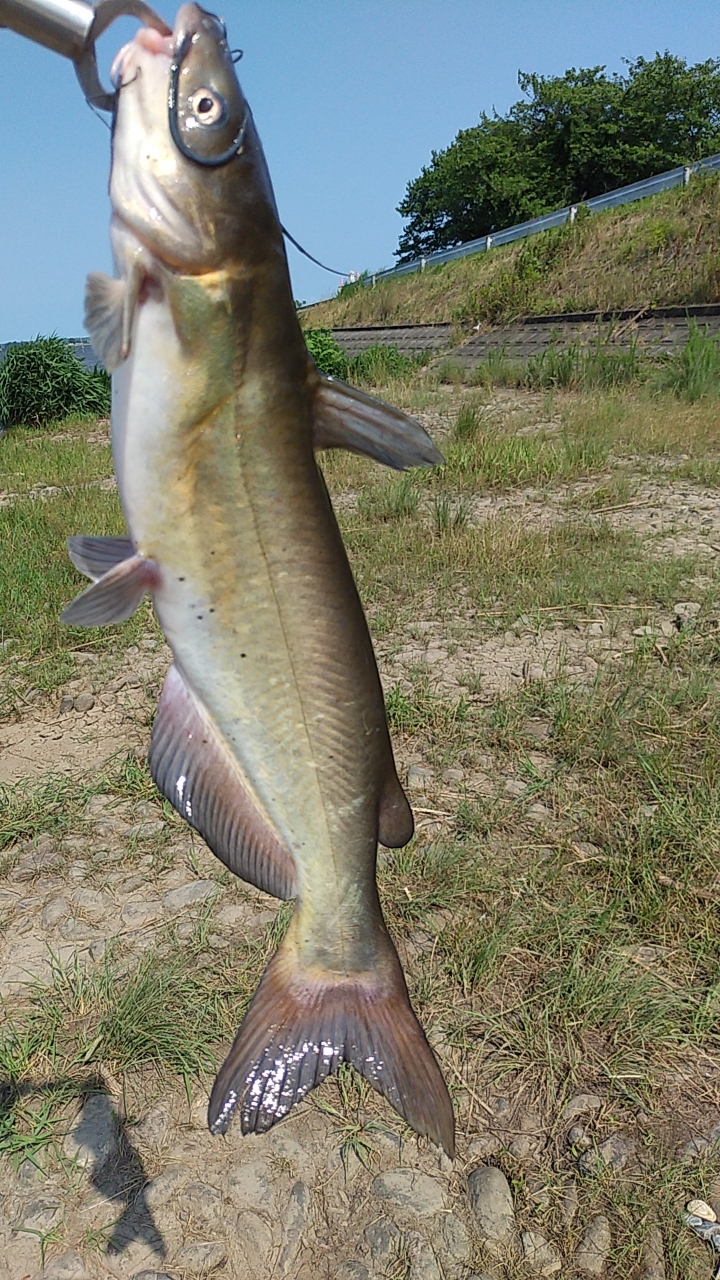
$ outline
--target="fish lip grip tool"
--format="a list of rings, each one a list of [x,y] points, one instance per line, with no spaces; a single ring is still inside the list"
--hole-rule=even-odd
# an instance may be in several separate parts
[[[118,16],[131,16],[166,36],[172,31],[145,0],[99,0],[94,6],[83,0],[0,0],[0,27],[6,27],[70,59],[74,64],[80,85],[89,104],[101,110],[113,112],[115,103],[115,93],[106,91],[100,80],[94,43]]]

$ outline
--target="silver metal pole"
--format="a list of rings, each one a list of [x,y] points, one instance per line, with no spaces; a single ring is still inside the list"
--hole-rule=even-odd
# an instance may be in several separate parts
[[[105,91],[99,78],[94,42],[119,15],[130,15],[164,35],[171,35],[171,30],[145,0],[99,0],[94,6],[82,0],[0,0],[0,28],[6,27],[72,60],[85,97],[91,105],[110,112],[114,109],[115,95]]]
[[[0,27],[6,27],[75,61],[80,58],[85,48],[95,16],[94,7],[83,0],[0,0]]]

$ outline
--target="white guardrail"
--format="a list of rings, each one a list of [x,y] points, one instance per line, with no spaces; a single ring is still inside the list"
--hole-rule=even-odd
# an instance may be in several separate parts
[[[595,213],[633,202],[675,187],[688,185],[692,174],[720,170],[720,153],[686,166],[681,166],[650,178],[603,194],[539,217],[450,248],[361,277],[362,283],[372,285],[379,281],[410,273],[488,250],[574,221],[579,207]]]

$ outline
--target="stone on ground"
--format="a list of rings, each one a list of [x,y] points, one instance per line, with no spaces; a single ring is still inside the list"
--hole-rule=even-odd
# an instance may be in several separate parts
[[[607,1260],[611,1246],[611,1237],[609,1220],[603,1215],[597,1215],[589,1224],[575,1252],[574,1261],[575,1268],[584,1276],[595,1277],[601,1277],[604,1273]]]
[[[501,1170],[494,1166],[481,1166],[470,1174],[468,1181],[470,1201],[480,1235],[486,1247],[492,1250],[507,1244],[514,1234],[515,1220],[512,1196],[508,1182]]]

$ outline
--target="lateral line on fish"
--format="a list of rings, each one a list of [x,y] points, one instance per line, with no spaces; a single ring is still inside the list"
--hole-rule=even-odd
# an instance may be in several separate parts
[[[308,743],[312,741],[303,701],[300,691],[300,684],[294,655],[289,642],[289,638],[274,578],[257,518],[254,499],[250,496],[249,509],[257,537],[257,541],[264,563],[284,641],[286,651],[298,694],[298,699],[303,725]],[[318,781],[318,790],[326,828],[329,836],[330,827],[325,799]],[[334,875],[337,884],[340,880],[339,873],[333,842],[329,839]],[[301,875],[301,869],[298,867],[298,879]]]

